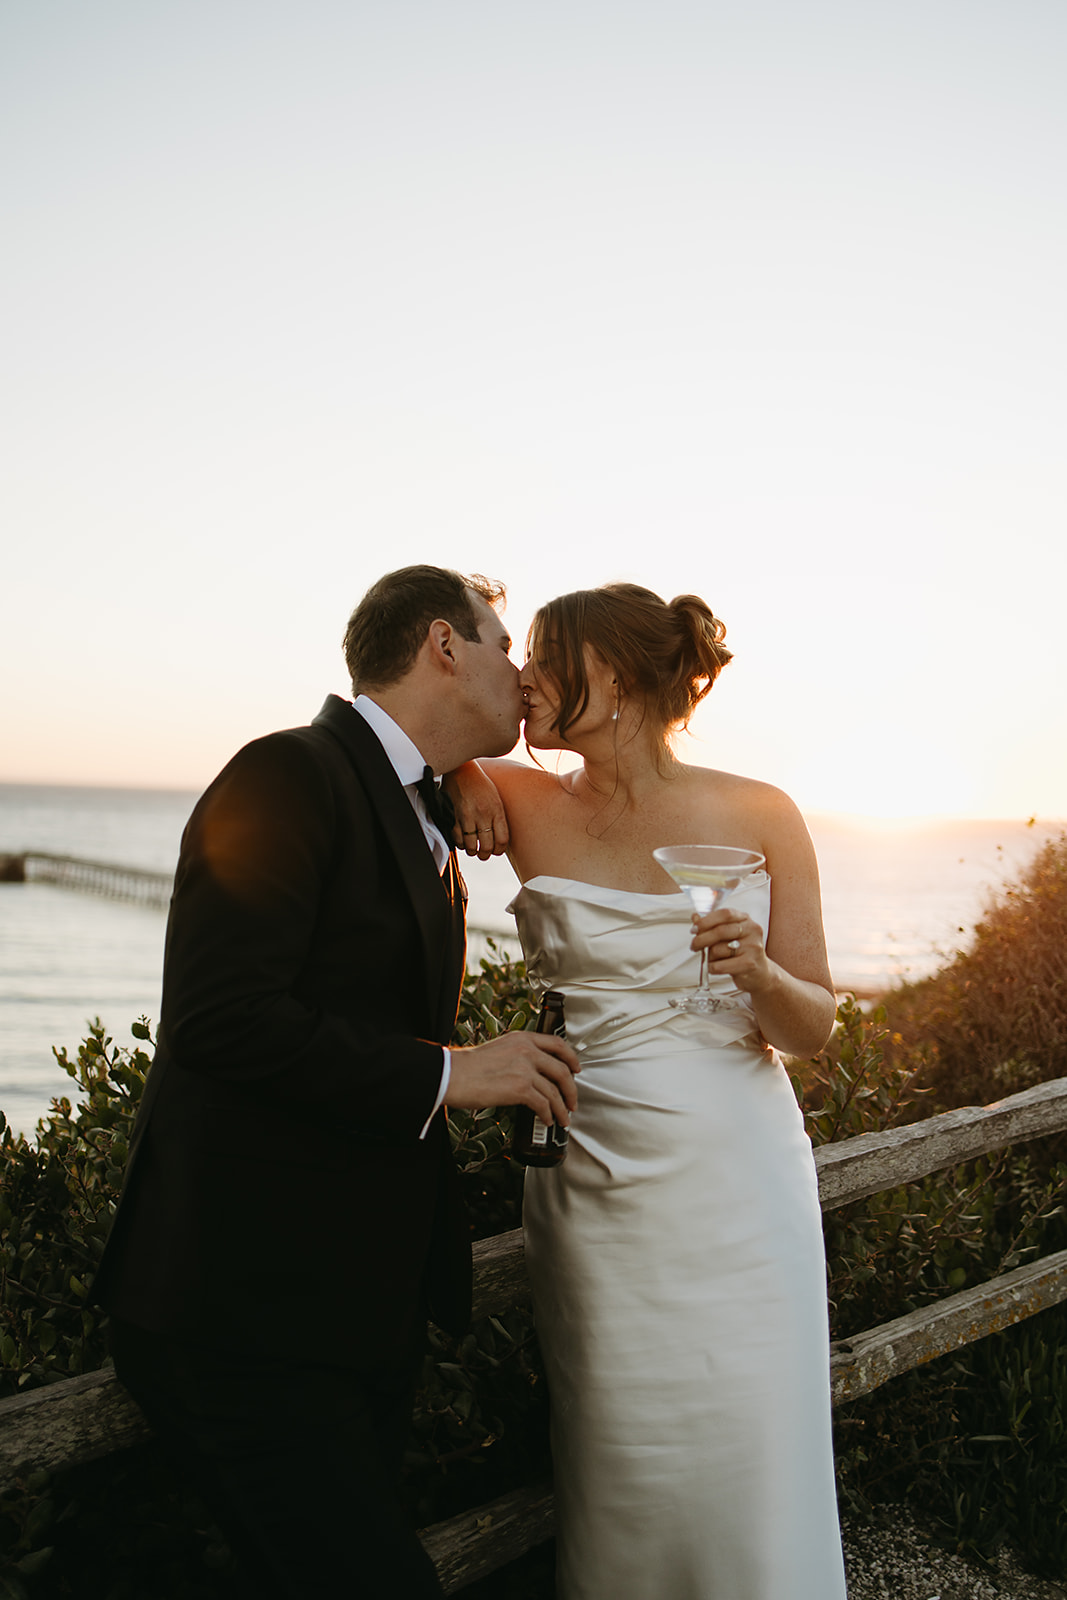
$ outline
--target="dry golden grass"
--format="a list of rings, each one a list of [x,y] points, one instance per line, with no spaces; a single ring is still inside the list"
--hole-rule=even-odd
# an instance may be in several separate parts
[[[924,1110],[991,1101],[1034,1084],[1067,1074],[1067,832],[1041,846],[1017,882],[1007,885],[993,900],[974,931],[970,944],[933,976],[884,996],[893,1042],[887,1054],[926,1057],[921,1082],[933,1091]]]

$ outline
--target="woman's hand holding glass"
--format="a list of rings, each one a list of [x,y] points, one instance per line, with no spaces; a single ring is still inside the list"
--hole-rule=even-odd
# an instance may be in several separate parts
[[[774,974],[764,948],[764,932],[752,918],[727,904],[720,906],[703,916],[694,914],[691,948],[698,953],[706,952],[708,974],[730,977],[742,993],[755,994],[766,987]]]
[[[739,890],[747,878],[766,867],[763,853],[740,847],[697,844],[661,847],[653,850],[653,857],[685,892],[694,911],[694,924],[712,922],[720,935],[717,943],[725,944],[727,961],[737,956],[741,948],[741,933],[751,920],[742,913],[724,911],[721,904]],[[690,946],[701,953],[700,978],[697,988],[684,996],[671,998],[670,1004],[680,1010],[704,1014],[737,1008],[744,1004],[741,986],[728,991],[713,991],[709,984],[713,959],[709,947],[711,941],[697,934]],[[722,964],[714,967],[715,975],[734,976],[732,967]],[[737,935],[728,935],[725,930],[731,922],[737,925]]]

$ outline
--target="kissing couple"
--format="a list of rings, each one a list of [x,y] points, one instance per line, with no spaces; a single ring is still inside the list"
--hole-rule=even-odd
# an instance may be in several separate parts
[[[536,612],[520,671],[502,617],[502,586],[424,564],[380,578],[352,612],[343,643],[353,697],[331,696],[309,726],[269,734],[239,751],[201,797],[184,832],[168,924],[158,1045],[135,1128],[122,1196],[93,1291],[110,1315],[116,1372],[219,1520],[252,1595],[264,1600],[359,1596],[417,1600],[443,1591],[398,1499],[397,1484],[428,1317],[457,1334],[470,1316],[470,1243],[447,1134],[447,1109],[522,1105],[571,1130],[567,1161],[526,1175],[526,1255],[550,1390],[560,1600],[845,1600],[831,1448],[827,1316],[820,1212],[812,1153],[779,1053],[807,1056],[823,1046],[835,1018],[813,848],[796,806],[770,785],[677,760],[671,744],[730,658],[723,625],[694,594],[669,601],[628,582],[562,595]],[[450,1046],[465,964],[465,896],[456,851],[476,860],[506,852],[519,882],[513,906],[532,983],[564,992],[569,1038],[518,1032],[466,1049]],[[730,845],[765,858],[724,906],[697,917],[652,853],[663,845]],[[691,1013],[670,1004],[692,988],[700,967],[710,988],[738,994],[730,1007]],[[539,758],[557,750],[581,759],[564,773]],[[535,764],[507,760],[521,729]]]

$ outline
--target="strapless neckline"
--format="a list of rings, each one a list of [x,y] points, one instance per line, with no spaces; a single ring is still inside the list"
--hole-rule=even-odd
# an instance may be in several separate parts
[[[537,989],[560,989],[566,996],[568,1037],[591,1063],[662,1053],[665,1036],[673,1049],[694,1050],[740,1041],[758,1033],[750,1002],[707,1016],[679,1011],[670,1001],[698,984],[701,959],[690,948],[692,907],[684,891],[662,893],[616,888],[548,874],[534,876],[517,891],[508,909],[515,915],[530,979]],[[747,880],[730,901],[750,913],[762,928],[768,927],[770,878],[764,873]],[[715,975],[711,987],[725,992],[734,989],[731,978]]]
[[[517,894],[527,891],[539,894],[561,895],[569,893],[575,898],[585,899],[600,903],[617,903],[619,899],[632,899],[662,903],[674,902],[684,897],[684,891],[669,891],[664,893],[624,889],[611,886],[594,884],[588,881],[550,875],[536,875],[521,885]]]
[[[614,903],[619,898],[666,903],[688,899],[684,890],[661,892],[640,891],[590,883],[586,881],[566,877],[542,874],[535,876],[521,884],[517,894],[525,890],[541,893],[559,894],[569,890],[576,891],[576,897],[604,902],[600,897],[608,897],[608,903]],[[765,870],[746,877],[744,888],[758,887],[769,881]]]

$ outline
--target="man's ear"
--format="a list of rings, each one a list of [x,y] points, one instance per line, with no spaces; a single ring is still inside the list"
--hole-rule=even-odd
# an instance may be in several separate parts
[[[427,635],[426,645],[431,659],[438,668],[451,673],[455,671],[456,664],[454,642],[455,635],[451,624],[443,619],[437,619],[430,624]]]

